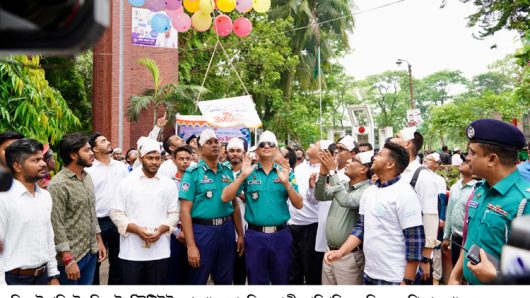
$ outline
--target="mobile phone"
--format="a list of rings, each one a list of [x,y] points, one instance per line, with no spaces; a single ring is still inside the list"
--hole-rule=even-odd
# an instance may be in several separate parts
[[[480,248],[477,244],[473,244],[471,248],[469,250],[466,255],[466,258],[474,265],[475,265],[481,262],[480,253]],[[487,252],[485,251],[486,254],[489,261],[494,265],[496,269],[499,269],[499,260]]]

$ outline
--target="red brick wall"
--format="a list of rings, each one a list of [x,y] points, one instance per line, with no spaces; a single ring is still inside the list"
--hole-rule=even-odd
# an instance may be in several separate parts
[[[130,4],[124,2],[124,16],[123,87],[124,111],[123,134],[123,149],[126,150],[131,147],[136,147],[136,141],[141,136],[146,136],[153,127],[153,117],[152,108],[142,113],[137,122],[130,122],[127,116],[127,109],[130,97],[134,95],[140,95],[144,89],[153,88],[153,82],[149,71],[143,66],[136,63],[140,58],[150,58],[156,61],[159,67],[162,84],[171,83],[176,83],[178,79],[178,51],[174,49],[167,49],[148,47],[132,46],[131,41],[132,10]],[[107,30],[94,49],[94,74],[93,123],[94,131],[99,131],[110,139],[114,147],[119,146],[119,22],[119,1],[112,1],[112,16],[111,27]]]

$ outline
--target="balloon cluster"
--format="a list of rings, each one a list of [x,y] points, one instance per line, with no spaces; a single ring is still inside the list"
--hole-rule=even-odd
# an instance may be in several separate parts
[[[158,13],[152,16],[150,24],[154,33],[163,33],[168,31],[173,27],[179,32],[187,32],[191,27],[199,32],[204,32],[210,29],[213,22],[213,28],[217,35],[225,37],[233,33],[239,37],[247,37],[252,31],[252,23],[247,17],[239,17],[233,21],[229,16],[222,13],[229,13],[235,10],[243,14],[248,13],[253,10],[259,13],[266,13],[270,8],[271,4],[271,0],[127,0],[132,6],[146,8],[153,12],[166,12],[164,13]],[[215,10],[220,12],[212,21],[212,14]],[[190,17],[185,11],[189,12],[193,15]]]

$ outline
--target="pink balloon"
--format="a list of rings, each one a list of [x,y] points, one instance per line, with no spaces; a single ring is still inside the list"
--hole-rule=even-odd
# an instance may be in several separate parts
[[[146,8],[154,12],[162,11],[165,10],[166,6],[166,0],[145,0],[145,8]]]
[[[237,12],[238,11],[242,13],[246,13],[249,12],[252,8],[252,0],[237,0],[236,5]]]
[[[227,15],[220,15],[215,18],[214,23],[214,31],[220,36],[225,37],[223,36],[228,36],[232,31],[233,26],[232,21]]]
[[[233,28],[234,33],[239,37],[245,37],[249,35],[252,31],[252,24],[250,20],[244,17],[239,17],[234,21]]]
[[[179,32],[185,32],[189,30],[191,26],[191,19],[188,14],[187,14],[183,12],[178,14],[177,14],[173,17],[172,18],[172,24],[175,29]]]
[[[170,10],[166,9],[165,12],[172,20],[177,14],[185,12],[184,11],[184,9],[182,5],[181,7],[177,9],[172,11],[173,10]]]
[[[182,0],[165,0],[165,5],[166,5],[165,9],[167,10],[174,11],[182,7]]]

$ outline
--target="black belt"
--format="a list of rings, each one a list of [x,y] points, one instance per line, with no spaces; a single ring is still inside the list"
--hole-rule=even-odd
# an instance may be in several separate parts
[[[230,216],[225,216],[225,217],[209,219],[196,218],[192,218],[192,223],[196,224],[205,225],[209,225],[218,226],[228,222],[231,221],[232,217]]]
[[[455,242],[460,246],[462,246],[463,239],[462,236],[460,236],[456,234],[452,234],[451,236],[451,240],[454,242]]]
[[[351,251],[354,252],[358,252],[363,250],[363,247],[361,243],[360,245],[359,245]],[[330,250],[336,250],[340,249],[340,247],[336,248],[328,246]]]
[[[262,226],[254,225],[249,223],[248,226],[248,228],[253,230],[265,233],[274,233],[283,230],[288,225],[285,223],[280,225],[272,226]]]
[[[31,269],[21,269],[19,268],[13,269],[7,272],[8,273],[14,275],[32,276],[37,277],[45,273],[46,273],[47,269],[46,265],[44,265],[42,266],[37,268]]]

